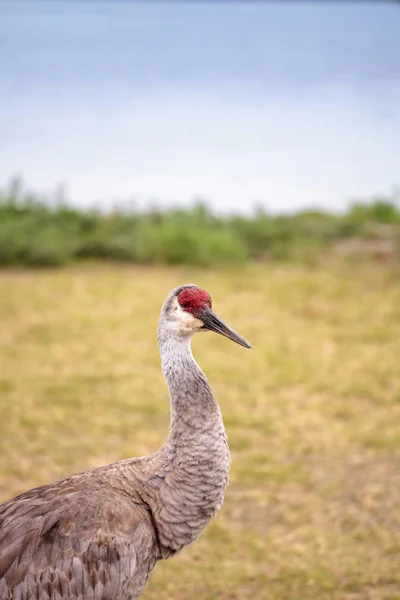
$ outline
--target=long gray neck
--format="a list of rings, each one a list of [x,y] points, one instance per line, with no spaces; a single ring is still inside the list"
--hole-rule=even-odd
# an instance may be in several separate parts
[[[169,437],[162,449],[144,460],[151,460],[144,479],[142,467],[137,471],[136,479],[141,481],[141,495],[151,508],[159,540],[161,556],[165,558],[195,540],[222,504],[224,491],[227,486],[230,460],[227,440],[220,409],[204,374],[194,359],[191,350],[189,337],[182,337],[164,328],[161,323],[158,333],[162,367],[168,386],[171,403],[171,425]]]
[[[217,427],[219,429],[223,427],[220,409],[205,375],[198,365],[192,354],[189,336],[171,335],[160,327],[158,337],[162,368],[168,387],[171,404],[171,428],[167,444],[170,450],[174,449],[181,439],[197,435],[202,431]]]

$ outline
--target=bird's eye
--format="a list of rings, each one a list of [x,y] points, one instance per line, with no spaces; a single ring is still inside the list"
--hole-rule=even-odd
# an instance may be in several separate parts
[[[181,307],[185,310],[189,308],[190,308],[190,303],[188,302],[182,302],[181,305]]]

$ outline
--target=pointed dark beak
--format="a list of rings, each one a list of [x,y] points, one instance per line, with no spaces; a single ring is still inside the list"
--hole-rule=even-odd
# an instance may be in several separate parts
[[[203,329],[212,331],[222,335],[242,346],[246,348],[251,348],[251,346],[243,337],[238,334],[226,324],[209,308],[206,307],[202,309],[201,313],[198,318],[204,323]]]

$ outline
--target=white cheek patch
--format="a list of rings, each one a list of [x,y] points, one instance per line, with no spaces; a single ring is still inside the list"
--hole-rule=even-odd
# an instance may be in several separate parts
[[[186,328],[194,329],[201,328],[203,325],[202,321],[201,321],[189,313],[183,310],[179,304],[178,300],[175,298],[175,309],[177,313],[178,318],[181,324]]]

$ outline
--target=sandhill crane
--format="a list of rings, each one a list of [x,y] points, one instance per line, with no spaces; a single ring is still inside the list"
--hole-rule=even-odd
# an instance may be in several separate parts
[[[0,505],[0,600],[134,600],[139,596],[157,560],[167,558],[195,540],[222,504],[224,491],[227,485],[230,460],[226,435],[220,410],[206,377],[193,358],[190,345],[192,334],[210,329],[249,349],[248,342],[217,317],[211,309],[211,298],[207,292],[191,283],[172,290],[163,304],[158,325],[158,338],[162,367],[169,391],[171,406],[171,426],[167,441],[159,451],[148,456],[124,460],[76,474],[54,483],[30,490]]]

